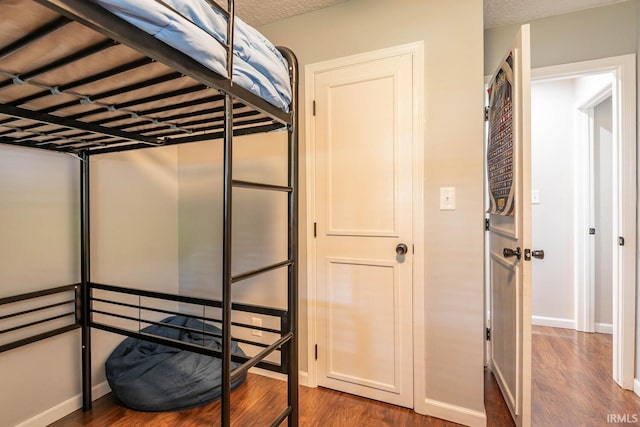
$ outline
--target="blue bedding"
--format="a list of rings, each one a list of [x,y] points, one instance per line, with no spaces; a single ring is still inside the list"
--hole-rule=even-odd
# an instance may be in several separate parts
[[[167,411],[180,410],[207,404],[220,398],[221,394],[221,359],[136,339],[129,337],[116,347],[105,363],[106,378],[115,396],[129,408],[142,411]],[[153,325],[141,330],[147,333],[201,345],[222,350],[221,339],[197,332],[179,330],[159,325]],[[163,320],[164,323],[220,334],[220,329],[192,318],[181,316],[173,316]],[[237,343],[232,342],[232,354],[244,354]],[[231,384],[233,389],[239,385],[246,379],[246,374]],[[232,370],[240,364],[232,363]]]
[[[228,77],[226,70],[226,51],[218,41],[226,43],[226,18],[204,0],[92,0],[99,5],[158,39],[179,50],[218,74]],[[287,62],[273,45],[256,30],[236,17],[235,20],[233,81],[241,86],[287,112],[291,101],[291,90]]]

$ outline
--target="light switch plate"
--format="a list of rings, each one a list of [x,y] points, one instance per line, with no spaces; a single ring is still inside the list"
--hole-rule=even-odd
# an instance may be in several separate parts
[[[440,210],[456,210],[456,187],[440,187]]]
[[[532,190],[532,201],[531,199],[532,204],[540,204],[540,190]]]

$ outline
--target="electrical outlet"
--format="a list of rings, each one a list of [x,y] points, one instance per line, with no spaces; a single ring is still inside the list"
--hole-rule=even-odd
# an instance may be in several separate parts
[[[252,317],[251,321],[253,326],[262,327],[262,319],[254,317]],[[252,332],[251,332],[253,336],[262,336],[262,331],[260,330],[252,329]]]

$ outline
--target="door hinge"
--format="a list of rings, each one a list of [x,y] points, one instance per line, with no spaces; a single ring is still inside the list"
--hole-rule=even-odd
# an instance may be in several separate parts
[[[489,107],[484,107],[484,121],[488,121],[489,119]]]
[[[491,340],[491,330],[488,326],[486,329],[486,340],[489,341]]]
[[[619,246],[623,246],[625,245],[625,241],[624,237],[620,236],[618,238],[618,242]]]
[[[318,346],[319,345],[315,344],[314,349],[314,354],[315,360],[318,360]]]
[[[313,229],[313,233],[315,239],[317,236],[317,223],[314,222]]]
[[[488,218],[486,218],[484,222],[484,227],[485,231],[489,231],[490,229],[490,219]]]
[[[312,102],[312,115],[315,116],[316,116],[316,102],[314,99]]]

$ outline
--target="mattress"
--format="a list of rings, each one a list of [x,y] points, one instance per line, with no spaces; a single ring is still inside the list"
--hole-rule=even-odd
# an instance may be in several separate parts
[[[223,14],[208,4],[206,0],[91,0],[97,4],[149,34],[187,55],[220,75],[229,78],[226,68],[226,51],[222,43],[226,43],[227,22]],[[287,62],[273,45],[255,29],[236,17],[234,21],[234,53],[232,81],[287,112],[291,101],[291,89]]]

